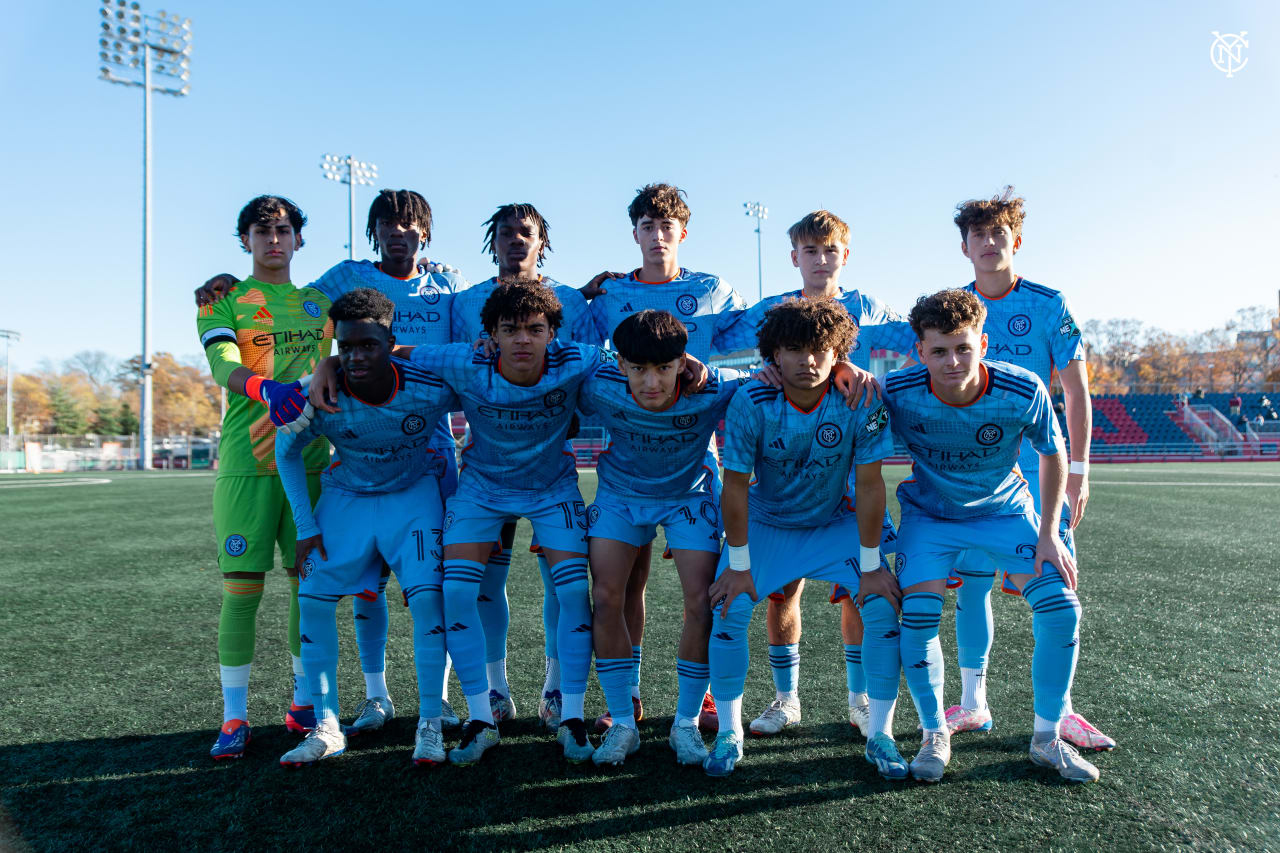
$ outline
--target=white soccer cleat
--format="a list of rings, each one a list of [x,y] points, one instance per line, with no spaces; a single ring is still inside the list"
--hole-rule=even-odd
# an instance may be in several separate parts
[[[445,762],[446,754],[443,744],[443,740],[440,728],[431,721],[421,721],[418,726],[415,736],[415,747],[412,758],[415,765],[422,766],[434,766]]]
[[[491,715],[495,723],[506,722],[516,719],[516,708],[511,697],[496,690],[490,690],[489,699]]]
[[[591,756],[592,761],[598,766],[607,765],[622,765],[626,757],[638,751],[640,743],[637,729],[622,725],[612,725],[603,738],[600,746],[595,749]]]
[[[560,725],[562,710],[562,694],[558,689],[553,691],[545,692],[539,702],[538,713],[538,718],[541,725],[552,732],[557,731]]]
[[[850,725],[858,730],[862,737],[867,738],[870,730],[869,709],[869,705],[849,705],[849,719]]]
[[[693,725],[688,726],[672,725],[669,737],[669,744],[675,753],[678,763],[684,765],[702,765],[708,754],[707,750],[698,727]]]
[[[571,763],[578,764],[592,758],[595,748],[591,743],[586,730],[585,724],[581,718],[574,718],[563,721],[557,731],[556,741],[562,746],[565,759]]]
[[[476,763],[488,749],[501,743],[497,728],[493,724],[474,719],[467,722],[459,745],[448,752],[448,759],[450,763],[464,766]]]
[[[456,728],[461,726],[461,721],[459,717],[448,701],[442,700],[441,705],[441,717],[440,715],[442,729],[446,730]]]
[[[389,697],[375,697],[365,699],[356,708],[356,718],[350,726],[346,727],[346,733],[349,737],[381,729],[385,723],[394,717],[394,707]]]
[[[801,709],[798,703],[786,703],[776,698],[765,711],[751,723],[749,729],[752,735],[763,737],[774,736],[782,732],[784,728],[797,724],[801,721]]]
[[[936,782],[941,779],[951,756],[950,736],[947,732],[925,733],[920,750],[910,763],[909,768],[912,777],[918,780],[928,782]]]
[[[1076,749],[1060,737],[1038,743],[1033,738],[1030,748],[1030,758],[1034,764],[1056,770],[1062,778],[1072,781],[1085,782],[1097,781],[1100,775],[1098,770],[1093,764],[1082,758]]]
[[[289,767],[300,767],[313,764],[320,760],[341,755],[346,749],[346,738],[337,722],[331,719],[327,719],[317,724],[316,728],[309,732],[299,745],[282,756],[280,760],[281,765]]]

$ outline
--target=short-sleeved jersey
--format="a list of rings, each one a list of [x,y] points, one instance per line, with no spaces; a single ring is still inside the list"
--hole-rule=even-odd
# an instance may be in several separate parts
[[[556,338],[564,341],[588,344],[599,344],[601,340],[596,333],[586,300],[577,289],[560,283],[548,277],[540,276],[540,283],[552,288],[563,308],[563,316]],[[470,343],[488,336],[481,323],[481,315],[484,304],[498,284],[497,277],[473,285],[454,299],[452,311],[452,341],[456,343]]]
[[[898,497],[905,511],[912,508],[942,519],[964,519],[993,515],[1020,514],[1033,509],[1032,498],[1016,462],[1024,435],[1039,453],[1056,454],[1063,446],[1062,436],[1045,385],[1030,371],[1009,363],[983,360],[985,379],[980,397],[966,406],[952,406],[934,395],[926,366],[918,366],[891,372],[884,379],[884,400],[890,412],[892,428],[913,458],[912,475],[898,487]]]
[[[689,338],[686,351],[703,362],[708,361],[713,350],[724,352],[732,351],[720,339],[721,333],[734,321],[737,312],[746,308],[745,300],[719,277],[708,273],[693,272],[682,268],[676,277],[666,282],[651,283],[638,279],[636,270],[621,278],[604,282],[606,293],[592,299],[590,309],[600,341],[610,340],[613,332],[622,320],[634,313],[647,309],[667,311],[683,322],[688,331]]]
[[[503,499],[545,495],[559,485],[576,481],[575,460],[565,451],[564,444],[583,380],[612,357],[597,347],[551,340],[547,350],[544,373],[533,387],[511,384],[500,374],[500,356],[488,356],[463,342],[439,347],[416,347],[411,354],[411,363],[441,375],[459,398],[471,430],[471,441],[463,450],[458,489]]]
[[[820,527],[854,513],[847,486],[853,465],[877,462],[893,454],[888,415],[884,406],[848,408],[842,396],[829,386],[821,399],[808,413],[793,405],[782,390],[752,380],[736,394],[725,417],[724,467],[728,470],[755,475],[749,493],[749,513],[752,520],[785,527]]]
[[[298,288],[291,283],[264,283],[251,277],[239,283],[224,300],[198,308],[197,329],[215,380],[224,387],[232,371],[242,364],[261,377],[287,383],[313,372],[318,360],[329,355],[334,326],[327,316],[331,301],[321,292],[310,287]],[[276,429],[270,420],[267,406],[240,394],[230,394],[219,447],[218,476],[257,476],[276,474]],[[323,470],[329,463],[328,445],[319,439],[303,452],[308,473]]]
[[[723,417],[738,387],[748,381],[746,375],[730,369],[712,369],[706,385],[696,393],[685,393],[678,388],[676,400],[668,408],[656,412],[645,409],[634,399],[624,374],[615,363],[601,366],[582,386],[578,406],[584,415],[595,415],[609,431],[610,443],[597,459],[598,486],[635,503],[647,505],[677,502],[698,494],[712,495],[714,474],[705,464],[708,442]]]
[[[316,410],[308,427],[296,434],[281,432],[277,438],[276,451],[281,479],[292,506],[300,537],[316,533],[302,469],[295,467],[300,447],[321,436],[328,438],[334,448],[336,458],[322,476],[322,488],[357,495],[374,495],[401,491],[425,476],[442,476],[447,462],[432,446],[432,428],[457,402],[454,394],[439,376],[394,357],[391,364],[396,376],[395,392],[385,403],[374,405],[360,400],[347,385],[339,370],[338,413]]]
[[[853,349],[849,354],[849,360],[862,369],[869,370],[872,350],[885,349],[915,357],[916,338],[909,325],[897,312],[881,301],[854,290],[846,291],[842,289],[834,299],[844,307],[859,330]],[[730,351],[757,347],[759,330],[769,309],[786,300],[804,298],[802,289],[787,293],[768,296],[737,315],[720,336],[725,348]]]
[[[1031,371],[1048,387],[1052,369],[1062,370],[1073,360],[1084,360],[1085,352],[1081,334],[1062,293],[1020,277],[1005,295],[997,299],[984,296],[972,282],[964,288],[979,297],[987,309],[984,331],[988,337],[988,358],[1011,363]]]
[[[328,270],[311,286],[326,294],[332,302],[356,288],[371,288],[390,298],[396,307],[392,329],[400,345],[445,344],[451,341],[451,311],[453,300],[470,286],[465,279],[453,273],[418,273],[404,280],[382,272],[378,265],[368,260],[342,261]]]

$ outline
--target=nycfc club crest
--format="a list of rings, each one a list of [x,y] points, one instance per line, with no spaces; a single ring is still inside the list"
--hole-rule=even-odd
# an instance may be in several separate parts
[[[436,305],[440,300],[440,290],[436,284],[423,282],[419,284],[417,291],[413,295],[419,297],[428,305]]]
[[[555,389],[544,395],[544,406],[549,408],[561,405],[565,402],[567,395],[565,391],[561,389]]]
[[[687,316],[694,314],[697,309],[697,300],[694,296],[687,294],[679,296],[676,302],[676,306],[679,312]]]
[[[322,312],[319,305],[313,301],[309,300],[305,300],[302,305],[304,311],[313,318],[319,318]]]
[[[592,504],[588,509],[588,514],[587,518],[589,526],[595,526],[598,522],[601,514],[601,510],[596,504]]]
[[[984,446],[990,447],[1000,442],[1003,437],[1003,430],[998,424],[988,423],[980,427],[976,433],[975,437],[977,442]]]
[[[818,429],[816,433],[816,438],[819,444],[824,447],[830,448],[839,444],[842,438],[842,432],[837,425],[830,423],[824,423]]]
[[[1011,317],[1007,324],[1008,331],[1013,335],[1019,337],[1025,336],[1031,330],[1031,322],[1029,317],[1024,314],[1018,314]]]
[[[695,425],[697,421],[697,415],[693,414],[683,414],[674,416],[672,420],[674,426],[681,429],[686,429]]]
[[[422,431],[426,425],[425,419],[419,415],[415,414],[410,414],[403,419],[402,424],[402,431],[407,435],[413,435]]]
[[[225,552],[232,557],[238,557],[244,554],[247,549],[247,541],[244,536],[237,534],[233,534],[227,537],[224,546]]]
[[[299,570],[299,574],[300,580],[306,581],[313,572],[315,568],[315,563],[309,556],[303,563]]]

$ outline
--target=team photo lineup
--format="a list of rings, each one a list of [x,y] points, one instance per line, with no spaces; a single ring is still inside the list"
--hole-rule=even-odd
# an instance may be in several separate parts
[[[249,278],[217,274],[196,290],[198,334],[215,381],[229,391],[212,506],[223,590],[217,637],[224,720],[209,755],[215,760],[256,758],[247,708],[257,614],[278,551],[291,592],[288,626],[294,688],[283,721],[302,738],[277,760],[290,768],[332,758],[397,715],[385,677],[390,606],[399,599],[411,614],[419,712],[410,760],[417,766],[502,762],[501,725],[518,717],[507,679],[508,574],[539,567],[546,667],[536,717],[569,764],[620,765],[641,747],[637,725],[648,711],[674,715],[668,740],[675,762],[721,778],[750,757],[751,743],[799,723],[800,597],[807,581],[830,599],[842,634],[844,664],[849,724],[866,742],[853,748],[885,779],[938,782],[968,733],[993,729],[986,685],[994,586],[1025,600],[1035,645],[1029,665],[1035,707],[1001,709],[1008,727],[1027,733],[1028,761],[1071,782],[1097,781],[1100,770],[1081,754],[1112,750],[1116,743],[1072,706],[1071,687],[1081,649],[1074,530],[1087,510],[1091,413],[1083,337],[1062,293],[1014,274],[1023,228],[1023,200],[1009,187],[992,197],[939,205],[953,216],[969,277],[921,295],[904,313],[838,281],[849,256],[850,227],[833,212],[816,209],[787,230],[800,287],[750,305],[717,275],[682,268],[677,257],[692,215],[683,190],[657,182],[641,188],[626,208],[641,264],[570,287],[539,272],[551,251],[550,226],[532,203],[501,204],[482,232],[497,275],[474,285],[445,263],[427,258],[433,213],[419,192],[382,189],[368,211],[367,236],[378,261],[343,261],[303,287],[289,277],[307,217],[285,196],[259,195],[240,210],[235,233],[253,266]],[[642,696],[640,676],[648,573],[675,569],[683,601],[648,600],[648,618],[680,619],[676,696]],[[776,696],[757,716],[742,706],[752,634],[766,641]],[[587,424],[607,431],[593,502],[583,502],[571,439]],[[339,601],[350,596],[365,697],[352,703],[357,684],[338,684]],[[903,678],[922,733],[915,756],[901,754],[892,731]],[[896,491],[902,516],[891,519],[882,470],[897,441],[910,454],[911,473]],[[712,356],[755,349],[758,372],[714,366]],[[872,351],[899,353],[906,363],[878,378],[870,372]],[[517,518],[533,526],[533,554],[512,554]],[[955,606],[955,651],[939,637],[944,608]],[[946,666],[959,666],[963,695],[944,700]],[[592,666],[607,707],[584,707]],[[650,650],[648,666],[670,667],[671,649]],[[460,453],[453,418],[461,411],[467,424]],[[449,702],[451,672],[463,694]],[[668,548],[652,549],[660,526]],[[1049,382],[1063,391],[1056,412]]]

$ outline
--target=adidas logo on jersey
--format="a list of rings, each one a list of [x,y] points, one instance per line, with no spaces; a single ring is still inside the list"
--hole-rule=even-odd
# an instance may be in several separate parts
[[[921,423],[917,423],[912,425],[911,429],[922,434],[927,434],[925,426]]]
[[[344,430],[342,434],[345,439],[354,440],[358,439],[358,436],[353,429],[347,428],[349,429]]]
[[[781,450],[785,450],[786,448],[785,442],[780,437],[771,442],[769,446],[774,449]]]
[[[635,310],[629,302],[623,306],[622,311],[628,313],[635,313]]]
[[[253,316],[253,320],[260,322],[273,322],[273,315],[269,312],[265,306],[261,306]]]

